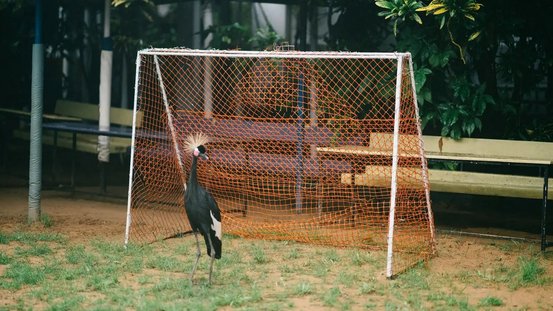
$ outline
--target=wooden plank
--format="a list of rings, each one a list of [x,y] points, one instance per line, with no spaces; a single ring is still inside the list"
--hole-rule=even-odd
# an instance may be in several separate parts
[[[476,139],[465,138],[457,141],[444,137],[440,150],[440,137],[434,136],[423,136],[425,152],[425,157],[429,159],[442,160],[508,163],[546,165],[553,164],[553,143],[547,142],[515,141],[506,140]],[[352,146],[320,147],[316,151],[329,154],[340,154],[362,156],[392,156],[393,133],[371,133],[371,146]],[[416,135],[400,135],[399,152],[399,157],[418,157],[418,140]]]
[[[99,109],[97,105],[92,104],[66,100],[56,100],[55,113],[59,115],[68,116],[79,118],[86,120],[93,120],[97,121],[99,117]]]
[[[490,161],[520,163],[545,164],[549,164],[553,163],[553,143],[549,142],[485,139],[465,138],[458,140],[454,140],[450,138],[442,138],[438,136],[423,136],[424,146],[427,157],[437,159],[445,159],[481,161]]]
[[[0,108],[0,112],[5,113],[18,115],[23,116],[30,116],[30,112],[26,111],[13,109],[7,108]]]
[[[366,172],[361,174],[356,174],[353,177],[355,185],[358,185],[374,187],[391,187],[391,181],[392,171],[391,166],[370,165],[366,167]],[[397,178],[399,187],[412,188],[424,188],[421,168],[411,167],[398,167]],[[352,173],[345,173],[341,175],[341,183],[352,185]]]
[[[493,174],[461,171],[429,170],[430,187],[431,191],[495,196],[513,197],[535,199],[541,199],[543,196],[543,178],[539,177],[497,174]],[[374,166],[367,169],[367,172],[362,174],[355,174],[354,180],[355,185],[377,187],[390,187],[391,177],[391,170],[381,170]],[[398,178],[400,187],[407,187],[411,188],[422,187],[419,181],[419,186],[408,179]],[[352,185],[352,174],[342,174],[342,183]],[[400,168],[399,175],[408,174],[414,168]],[[550,186],[548,190],[548,200],[553,200],[553,190]],[[550,178],[548,182],[553,185],[553,178]],[[401,172],[402,169],[407,172]]]
[[[110,107],[110,123],[119,125],[128,126],[132,126],[133,122],[133,110],[122,108],[114,107]],[[137,111],[136,127],[139,128],[142,126],[143,118],[143,111]]]
[[[99,121],[99,110],[98,105],[94,104],[65,100],[58,100],[56,103],[55,111],[56,115],[73,117],[91,121]],[[118,125],[132,126],[133,120],[133,110],[115,107],[110,107],[110,123]],[[138,128],[141,127],[143,119],[143,112],[139,111],[137,113],[137,120],[136,124]]]
[[[496,196],[512,197],[541,199],[543,196],[543,183],[544,179],[540,177],[482,173],[461,171],[430,170],[430,176],[431,190],[441,192],[463,193]],[[551,187],[548,190],[548,199],[553,201],[553,191]],[[548,182],[552,184],[553,180],[550,178]]]
[[[392,150],[375,149],[370,147],[364,146],[358,146],[346,145],[348,146],[326,147],[317,147],[316,150],[321,153],[330,154],[340,155],[341,154],[345,155],[366,156],[392,156]],[[400,151],[398,154],[401,157],[417,157],[421,155],[413,152],[409,153]]]
[[[64,116],[53,114],[42,114],[43,118],[47,120],[66,121],[82,121],[82,119],[68,116]],[[30,117],[31,113],[27,111],[13,109],[5,108],[0,108],[0,113],[14,114],[14,115],[22,117]]]

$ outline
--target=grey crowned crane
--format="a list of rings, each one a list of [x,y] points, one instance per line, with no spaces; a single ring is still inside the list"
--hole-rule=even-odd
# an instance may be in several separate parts
[[[211,284],[213,265],[214,259],[220,259],[222,250],[222,239],[221,214],[217,204],[212,195],[208,192],[198,183],[197,176],[197,162],[199,158],[207,161],[206,149],[204,145],[208,142],[208,137],[200,133],[188,137],[186,142],[188,149],[193,155],[191,167],[188,181],[186,185],[185,196],[185,208],[190,224],[192,230],[196,240],[197,248],[196,260],[190,277],[192,282],[201,254],[201,250],[198,237],[199,232],[204,238],[207,249],[207,253],[211,258],[209,276],[209,284]]]

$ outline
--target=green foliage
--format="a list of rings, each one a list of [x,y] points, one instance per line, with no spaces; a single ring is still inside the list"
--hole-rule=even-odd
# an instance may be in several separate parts
[[[481,5],[472,0],[455,1],[443,0],[435,0],[424,7],[422,1],[376,1],[375,5],[386,9],[378,15],[394,20],[394,32],[396,36],[398,49],[411,52],[414,64],[414,74],[418,101],[423,129],[429,125],[432,133],[457,139],[463,136],[470,136],[482,130],[482,119],[485,113],[495,101],[489,94],[485,84],[478,83],[469,78],[472,68],[465,64],[464,48],[457,42],[459,37],[465,38],[463,46],[477,37],[474,33],[469,34],[476,26],[476,12],[480,10]],[[426,12],[427,21],[424,25],[415,18],[417,12]],[[418,23],[403,23],[408,20],[414,20]]]
[[[275,46],[282,42],[282,38],[273,30],[270,28],[259,28],[252,37],[251,30],[237,22],[229,25],[211,25],[203,34],[205,38],[210,34],[212,35],[212,39],[209,44],[210,48],[221,49],[234,49],[257,50],[271,49]]]
[[[398,23],[403,22],[408,19],[410,19],[422,25],[422,20],[418,14],[416,10],[422,7],[421,2],[416,0],[382,0],[380,1],[375,1],[375,5],[386,10],[378,13],[378,16],[382,16],[386,19],[391,19],[393,22],[393,30],[395,36],[398,32]]]
[[[452,81],[451,85],[452,97],[452,101],[445,101],[438,103],[436,107],[439,120],[442,126],[441,133],[442,136],[447,136],[458,139],[466,135],[471,136],[476,129],[481,131],[482,127],[481,119],[487,107],[494,103],[493,98],[485,93],[485,85],[476,86],[463,78],[459,78]]]

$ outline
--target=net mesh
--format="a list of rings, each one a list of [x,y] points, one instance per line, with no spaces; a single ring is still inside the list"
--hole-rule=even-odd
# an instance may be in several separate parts
[[[287,51],[266,52],[211,51],[150,49],[139,52],[137,66],[136,110],[142,114],[141,126],[135,129],[129,208],[132,219],[129,236],[133,242],[144,243],[166,238],[190,230],[184,208],[184,192],[192,157],[183,146],[189,134],[201,132],[212,138],[207,145],[208,161],[198,161],[199,183],[214,195],[222,212],[224,231],[241,237],[298,241],[326,245],[385,251],[388,246],[388,230],[390,222],[396,89],[401,106],[397,127],[399,133],[393,235],[393,270],[397,273],[432,255],[434,247],[433,224],[419,124],[412,82],[409,54],[327,53]],[[402,67],[397,88],[398,67]]]

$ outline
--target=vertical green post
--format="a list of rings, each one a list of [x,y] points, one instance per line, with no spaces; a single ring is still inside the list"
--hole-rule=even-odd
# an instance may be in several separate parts
[[[30,146],[29,171],[28,217],[28,222],[34,222],[39,220],[41,212],[42,160],[42,125],[43,103],[43,90],[44,48],[42,42],[42,0],[35,0],[35,41],[33,45],[32,56],[32,71],[31,94]]]

